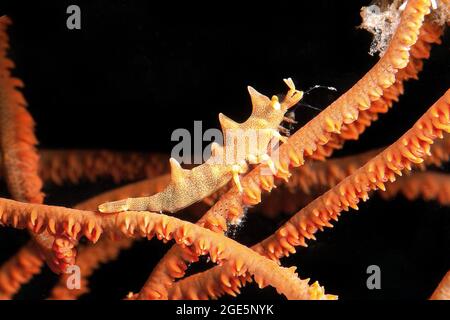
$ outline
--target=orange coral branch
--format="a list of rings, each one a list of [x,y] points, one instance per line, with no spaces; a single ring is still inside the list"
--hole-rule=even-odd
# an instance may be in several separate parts
[[[39,173],[44,181],[50,181],[58,185],[62,185],[66,181],[73,183],[77,183],[82,179],[86,179],[91,182],[93,182],[100,178],[107,178],[112,177],[115,183],[153,177],[168,171],[167,156],[160,154],[114,152],[105,150],[94,151],[86,150],[65,150],[61,151],[51,150],[42,150],[41,155]]]
[[[32,118],[25,108],[26,102],[21,92],[16,90],[24,85],[19,79],[11,77],[11,70],[14,64],[7,58],[6,53],[8,46],[8,40],[5,28],[12,22],[6,17],[0,17],[0,24],[0,94],[0,128],[1,132],[0,136],[3,164],[9,191],[16,200],[34,203],[42,203],[44,194],[41,192],[42,182],[38,175],[38,155],[35,148],[37,140],[34,134],[34,122]]]
[[[133,237],[144,237],[151,238],[156,235],[158,239],[169,241],[175,239],[177,243],[185,246],[192,247],[192,251],[196,256],[208,254],[213,262],[222,263],[227,260],[233,267],[234,274],[238,275],[247,272],[255,277],[260,286],[272,285],[280,293],[291,299],[304,299],[317,298],[318,290],[316,286],[309,287],[306,280],[301,280],[297,277],[293,268],[281,268],[274,262],[258,254],[251,249],[246,247],[227,237],[194,224],[180,220],[176,218],[151,212],[136,212],[130,211],[106,215],[97,214],[93,212],[46,205],[29,204],[0,198],[0,220],[3,225],[9,225],[16,228],[28,228],[36,232],[46,230],[53,236],[63,235],[76,240],[83,234],[92,242],[97,242],[101,235],[105,232]],[[142,292],[145,295],[155,295],[150,290]],[[331,299],[335,297],[326,295],[319,298]]]
[[[308,203],[308,196],[316,196],[326,190],[334,186],[346,177],[354,172],[377,154],[383,149],[377,149],[353,156],[331,159],[326,162],[310,162],[301,167],[293,169],[291,178],[280,188],[275,191],[262,205],[260,211],[268,214],[282,211],[291,212]],[[431,165],[440,166],[450,158],[450,136],[445,136],[442,140],[436,141],[431,148],[431,156],[427,157],[423,163],[416,165],[417,169],[424,170]],[[407,188],[411,183],[416,184],[415,181],[428,176],[427,184],[432,183],[431,179],[436,176],[436,185],[445,184],[442,178],[438,178],[443,175],[428,173],[430,174],[419,175],[415,174],[411,177],[407,177],[398,180],[389,186],[387,192],[379,194],[384,197],[390,197],[390,189],[400,188],[408,192]],[[301,191],[304,195],[300,198],[296,191]]]
[[[119,240],[115,240],[104,238],[94,245],[88,245],[80,249],[77,259],[76,264],[80,269],[81,277],[80,289],[69,289],[67,283],[69,275],[63,275],[57,284],[53,289],[50,296],[50,299],[63,300],[72,300],[76,299],[82,295],[89,292],[88,279],[100,266],[100,265],[116,259],[121,251],[130,247],[133,243],[133,239],[127,238],[123,238]]]
[[[274,176],[287,180],[290,176],[289,167],[297,167],[303,165],[305,156],[312,156],[319,146],[328,143],[333,133],[340,133],[342,126],[350,124],[357,120],[360,112],[371,108],[373,101],[379,100],[384,91],[395,83],[395,76],[398,70],[407,67],[409,60],[409,49],[417,40],[425,16],[430,10],[430,1],[411,0],[404,11],[399,25],[388,49],[385,54],[371,70],[349,90],[313,119],[291,136],[288,141],[279,148],[278,159],[274,159],[276,171],[273,175],[269,174],[270,168],[266,165],[259,165],[242,179],[243,194],[236,187],[230,190],[199,220],[198,224],[220,232],[226,231],[226,222],[236,223],[244,213],[244,208],[260,203],[262,190],[269,191],[274,187]],[[158,286],[159,290],[164,289],[160,294],[165,295],[165,290],[172,285],[173,281],[183,275],[187,263],[192,262],[180,248],[174,247],[163,258],[155,268],[144,286],[143,290]],[[171,271],[181,268],[183,272]]]
[[[447,272],[447,273],[443,278],[434,292],[430,298],[430,300],[450,300],[450,272]]]
[[[354,172],[372,158],[385,148],[380,149],[368,151],[361,154],[339,158],[331,159],[326,162],[312,162],[300,167],[293,169],[291,179],[284,183],[285,187],[293,192],[299,190],[306,194],[310,194],[313,189],[333,187],[343,179]],[[431,146],[431,155],[425,159],[423,163],[416,165],[420,170],[425,170],[427,166],[434,165],[439,166],[448,161],[450,156],[450,137],[446,136],[444,139],[437,141]]]
[[[89,291],[88,286],[88,279],[92,274],[100,265],[108,262],[117,258],[121,250],[129,248],[133,244],[133,239],[126,238],[122,238],[118,240],[110,239],[102,239],[96,244],[82,247],[77,257],[76,264],[80,268],[81,276],[81,289],[68,289],[67,284],[68,275],[61,276],[60,280],[53,290],[50,299],[75,299]],[[149,193],[155,193],[161,191],[166,186],[170,179],[170,175],[164,175],[159,177],[131,184],[106,192],[82,202],[76,206],[77,209],[86,210],[94,210],[102,203],[106,201],[111,201],[128,197],[134,197]]]
[[[438,201],[442,205],[450,205],[450,175],[434,172],[419,172],[413,174],[410,176],[405,176],[399,179],[395,183],[389,184],[386,188],[386,192],[380,192],[380,196],[386,199],[392,198],[401,192],[408,200],[414,200],[420,197],[427,201],[434,200]]]
[[[0,273],[0,299],[10,299],[17,293],[21,286],[27,283],[32,279],[34,275],[38,274],[41,270],[43,262],[38,249],[36,248],[36,244],[32,241],[30,241],[17,252],[14,257],[1,266]]]
[[[378,189],[385,190],[384,183],[388,181],[392,182],[396,180],[395,175],[401,175],[402,171],[406,169],[411,170],[411,165],[415,163],[422,163],[424,158],[430,154],[430,146],[436,138],[441,137],[443,131],[450,132],[450,89],[420,118],[412,128],[393,144],[366,164],[323,195],[315,200],[296,214],[272,236],[260,243],[257,249],[259,253],[264,253],[276,260],[281,257],[295,252],[294,245],[304,245],[305,239],[311,239],[317,230],[330,225],[328,221],[332,218],[336,220],[342,210],[346,210],[350,207],[357,209],[359,199],[367,200],[369,191]]]
[[[332,219],[337,220],[342,210],[348,211],[349,207],[356,209],[359,199],[367,200],[369,191],[379,189],[384,190],[384,182],[395,182],[395,175],[406,169],[411,169],[412,163],[422,163],[425,156],[429,154],[429,148],[435,139],[442,136],[442,131],[450,132],[450,90],[448,90],[421,118],[409,131],[393,144],[323,195],[312,202],[296,214],[271,236],[254,246],[253,250],[276,261],[280,258],[295,253],[295,246],[301,245],[306,246],[306,239],[315,239],[314,234],[317,230],[333,226],[328,222]],[[239,288],[245,283],[245,276],[237,280],[228,271],[227,267],[222,266],[213,268],[193,278],[188,278],[175,283],[168,293],[168,298],[178,298],[179,287],[195,287],[198,292],[204,287],[211,287],[216,289],[208,297],[215,298],[225,293],[235,294],[239,292]]]
[[[83,210],[94,210],[100,204],[106,201],[119,199],[130,196],[139,196],[145,193],[159,192],[166,186],[170,177],[169,175],[164,175],[160,177],[130,184],[96,196],[78,204],[75,208]],[[78,266],[83,265],[81,274],[83,277],[83,286],[88,281],[84,279],[102,262],[103,263],[116,257],[121,249],[128,247],[127,243],[132,241],[126,240],[117,242],[117,246],[110,241],[99,246],[100,250],[108,245],[110,249],[105,252],[106,255],[97,254],[96,250],[92,249],[82,250],[83,253],[76,262]],[[53,245],[54,252],[56,252],[63,270],[68,266],[75,264],[75,242],[63,236],[59,236]],[[73,299],[87,291],[87,287],[79,290],[64,290],[59,288],[60,295],[72,296],[67,291],[72,292]],[[62,287],[62,283],[68,277],[63,275],[59,285]],[[92,253],[96,253],[96,257],[90,257]]]
[[[423,59],[428,59],[431,51],[431,44],[441,44],[440,36],[443,34],[443,27],[426,21],[421,28],[417,41],[410,49],[410,58],[406,67],[399,69],[395,77],[395,83],[381,92],[370,92],[375,97],[381,94],[380,98],[376,100],[371,99],[370,106],[367,110],[360,110],[356,120],[351,123],[344,123],[341,128],[340,132],[331,134],[328,142],[323,145],[319,145],[312,155],[307,157],[319,160],[325,160],[325,158],[330,156],[335,149],[341,149],[346,140],[357,140],[359,137],[372,122],[378,120],[378,114],[387,112],[392,107],[393,103],[398,101],[400,96],[404,91],[404,82],[410,79],[418,79],[418,73],[423,69]]]
[[[39,157],[36,150],[37,139],[34,134],[34,123],[33,119],[26,109],[27,104],[22,94],[18,89],[23,87],[23,83],[18,79],[11,76],[11,70],[15,64],[7,57],[7,50],[9,47],[9,40],[6,31],[7,26],[11,23],[10,19],[5,16],[0,18],[0,143],[2,152],[3,170],[5,173],[8,189],[14,199],[21,201],[33,203],[43,203],[44,194],[41,192],[42,182],[38,174],[38,165]],[[34,237],[43,255],[46,259],[50,266],[54,267],[58,263],[58,259],[53,255],[52,248],[53,239],[49,238],[45,233]]]

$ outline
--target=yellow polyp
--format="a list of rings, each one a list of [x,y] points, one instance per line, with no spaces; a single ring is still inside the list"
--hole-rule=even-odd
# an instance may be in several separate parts
[[[256,201],[260,199],[259,195],[258,197],[259,192],[257,192],[257,190],[250,188],[252,187],[248,187],[244,189],[246,196],[251,199]]]
[[[33,209],[31,212],[30,217],[30,221],[32,226],[35,226],[36,225],[36,221],[38,216],[38,213],[36,209]],[[3,214],[0,214],[0,219],[2,215]]]
[[[338,134],[339,136],[341,133],[342,123],[340,122],[336,122],[335,125],[335,129],[334,133]]]
[[[289,233],[285,228],[282,228],[277,231],[278,236],[282,237],[286,237]]]
[[[405,45],[410,46],[413,44],[414,44],[416,39],[414,37],[407,33],[404,33],[401,37],[401,39]]]
[[[317,137],[319,144],[323,144],[322,145],[327,143],[328,142],[328,138],[323,134],[318,135]],[[329,131],[332,132],[334,131]]]
[[[289,148],[288,154],[289,158],[292,163],[293,166],[296,167],[300,166],[303,163],[300,160],[300,159],[294,149],[292,148],[293,147]]]
[[[18,226],[19,220],[19,216],[15,215],[12,218],[12,226],[13,228],[17,228]],[[53,233],[57,233],[55,232],[57,231],[53,232]]]
[[[229,276],[225,273],[223,273],[220,275],[220,279],[223,285],[224,285],[228,288],[231,288],[232,287]]]
[[[268,191],[272,190],[273,184],[273,176],[264,175],[260,177],[259,180],[261,184],[261,186],[264,190]]]
[[[365,95],[361,95],[357,97],[356,100],[359,106],[360,111],[361,110],[365,110],[369,109],[370,105],[370,99]]]
[[[237,259],[234,263],[235,270],[238,275],[243,273],[241,271],[243,270],[244,262],[242,259]]]
[[[295,253],[295,248],[288,242],[286,238],[281,238],[280,237],[279,242],[281,246],[281,247],[285,249],[292,254],[293,253]]]
[[[369,95],[370,93],[374,98],[378,99],[379,97],[383,95],[383,91],[382,88],[381,88],[377,86],[373,86],[375,87],[371,87],[369,91]]]
[[[183,239],[187,237],[189,233],[189,230],[187,225],[183,225],[179,230],[179,234]]]
[[[344,119],[344,123],[349,124],[353,122],[357,119],[357,116],[353,115],[351,112],[347,112],[343,114]]]
[[[56,221],[53,219],[49,219],[48,223],[48,227],[49,231],[53,234],[56,234]]]
[[[384,183],[378,181],[377,183],[376,181],[376,186],[383,191],[386,191],[386,187],[385,187]]]
[[[131,229],[130,228],[130,224],[131,220],[130,217],[126,216],[124,220],[124,225],[127,230]],[[89,225],[88,230],[92,230],[93,226],[92,227],[90,226]]]
[[[439,118],[439,112],[437,108],[432,108],[430,111],[432,117]]]
[[[316,148],[314,148],[316,147],[310,144],[309,144],[304,147],[304,152],[305,152],[307,156],[311,156],[314,152]]]
[[[233,180],[235,185],[239,192],[240,193],[244,192],[243,191],[243,188],[241,183],[240,180],[239,173],[237,171],[233,171],[232,174]]]
[[[450,125],[447,123],[443,123],[438,120],[440,119],[433,118],[433,120],[432,121],[434,126],[439,129],[443,130],[447,133],[450,133]]]
[[[413,162],[417,161],[420,158],[418,158],[411,153],[406,147],[402,147],[400,150],[401,153],[404,157]]]
[[[450,109],[445,107],[442,107],[437,109],[444,115],[446,121],[449,121],[450,117]]]
[[[332,118],[326,117],[325,120],[325,127],[326,131],[330,132],[334,132],[335,130],[335,123]]]
[[[286,176],[290,175],[290,173],[288,169],[288,165],[280,161],[277,161],[275,165],[276,169],[277,176]]]
[[[88,233],[91,234],[95,226],[95,222],[94,219],[90,219],[88,220],[87,229]]]

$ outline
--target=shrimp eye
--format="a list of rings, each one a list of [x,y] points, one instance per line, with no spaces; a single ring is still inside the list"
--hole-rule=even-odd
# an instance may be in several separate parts
[[[280,105],[278,97],[274,95],[271,100],[271,106],[276,110],[280,110],[281,108],[281,103]]]

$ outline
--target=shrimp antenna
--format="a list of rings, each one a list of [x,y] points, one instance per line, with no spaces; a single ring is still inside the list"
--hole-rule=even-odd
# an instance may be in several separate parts
[[[292,110],[290,111],[295,112],[295,110],[296,110],[298,106],[306,107],[317,111],[322,111],[322,109],[318,108],[304,102],[298,102],[298,103],[290,109]]]
[[[304,94],[308,94],[313,91],[317,89],[322,88],[332,91],[337,91],[337,89],[335,87],[319,85],[316,85],[312,87],[305,91],[304,90]]]

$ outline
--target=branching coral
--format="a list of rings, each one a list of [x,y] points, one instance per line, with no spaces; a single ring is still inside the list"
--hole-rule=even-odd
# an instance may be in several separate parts
[[[449,289],[450,281],[450,273],[447,273],[442,280],[431,297],[430,296],[430,300],[449,300],[450,298],[450,287]]]
[[[217,231],[226,231],[226,222],[238,222],[244,212],[244,208],[258,204],[261,200],[261,190],[270,191],[274,185],[274,176],[287,180],[289,176],[289,166],[296,167],[303,165],[305,156],[311,156],[315,152],[319,153],[324,149],[318,149],[318,145],[326,145],[332,134],[340,134],[346,126],[354,123],[360,115],[360,111],[370,110],[372,101],[378,101],[384,90],[395,84],[395,75],[398,69],[406,68],[409,60],[409,49],[416,41],[425,15],[429,10],[426,2],[411,2],[405,11],[397,32],[394,36],[391,44],[383,58],[354,86],[311,121],[301,128],[280,147],[278,154],[278,159],[274,160],[277,170],[273,175],[267,174],[269,170],[267,166],[261,165],[254,169],[242,179],[243,193],[234,188],[227,192],[197,223],[205,227],[210,227]],[[172,249],[155,268],[144,288],[145,290],[157,285],[160,289],[162,283],[169,287],[175,278],[181,277],[185,273],[178,271],[185,269],[190,260],[179,261],[183,255],[180,249]],[[162,292],[157,292],[155,296],[164,296],[164,288]],[[349,139],[343,134],[342,140]],[[363,131],[366,125],[362,124]],[[176,272],[170,272],[173,268]]]
[[[5,28],[11,23],[8,18],[2,17],[0,21],[0,37],[2,41],[0,45],[0,89],[0,130],[3,170],[5,174],[7,185],[12,197],[17,200],[33,203],[42,203],[44,196],[41,191],[42,182],[38,174],[38,155],[35,148],[37,140],[34,134],[34,121],[26,109],[26,101],[18,88],[24,86],[20,80],[11,76],[11,70],[14,65],[7,57],[8,39]],[[54,239],[45,233],[39,235],[32,235],[38,246],[29,246],[27,251],[39,250],[41,255],[45,258],[49,266],[56,272],[64,269],[63,263],[57,252],[60,248]],[[71,249],[69,255],[73,258],[75,254]]]
[[[81,288],[73,290],[67,287],[68,274],[63,275],[50,295],[50,299],[74,299],[89,291],[88,279],[101,264],[117,258],[121,250],[129,248],[135,239],[143,238],[177,242],[155,267],[139,293],[127,295],[127,299],[215,299],[227,294],[236,296],[244,285],[254,279],[260,288],[270,285],[288,299],[336,299],[316,282],[312,284],[296,275],[296,267],[283,268],[281,259],[295,253],[297,246],[307,246],[307,241],[314,240],[316,231],[333,226],[330,222],[338,219],[342,211],[358,210],[359,200],[367,201],[371,192],[377,189],[386,200],[401,192],[409,201],[421,197],[446,205],[450,204],[450,180],[446,174],[425,171],[429,166],[442,164],[449,160],[450,107],[450,89],[406,133],[390,146],[358,155],[324,161],[349,140],[356,140],[382,113],[386,113],[403,93],[405,80],[416,79],[430,53],[432,44],[439,44],[448,18],[449,1],[439,1],[439,6],[433,10],[431,0],[410,0],[405,4],[394,2],[384,13],[377,16],[367,8],[363,10],[364,26],[377,33],[381,59],[351,88],[287,139],[279,134],[282,120],[294,122],[284,114],[301,100],[303,92],[296,90],[292,79],[284,80],[290,89],[282,99],[274,96],[270,99],[249,87],[253,108],[250,118],[239,125],[224,116],[219,116],[225,138],[224,147],[213,145],[211,160],[191,170],[183,169],[175,159],[170,159],[171,175],[167,174],[167,157],[159,154],[117,153],[106,151],[37,151],[33,120],[25,108],[26,102],[18,88],[22,83],[11,76],[12,62],[7,58],[8,40],[5,27],[10,23],[7,17],[0,18],[0,131],[3,174],[13,200],[0,197],[0,225],[31,231],[33,239],[0,268],[0,297],[9,299],[40,270],[45,260],[54,272],[63,272],[75,263],[81,270]],[[298,211],[272,235],[250,248],[231,238],[229,230],[243,220],[248,210],[262,202],[262,194],[277,187],[273,197],[267,197],[261,212]],[[147,179],[106,192],[80,203],[74,209],[43,204],[42,181],[48,181],[58,185],[68,182],[75,184],[84,179],[92,182],[107,177],[117,182]],[[224,164],[212,162],[236,147],[246,143],[245,136],[231,137],[229,130],[262,131],[261,143],[251,152],[244,146],[245,153]],[[200,201],[211,208],[194,224],[165,214],[178,212]],[[219,265],[183,279],[190,264],[198,262],[203,254]],[[448,299],[448,274],[430,298]],[[283,143],[274,150],[269,150],[268,146],[274,138]],[[81,246],[77,257],[76,248],[85,237],[91,243]],[[423,171],[397,178],[412,169]],[[277,197],[281,197],[283,203],[276,202]]]

